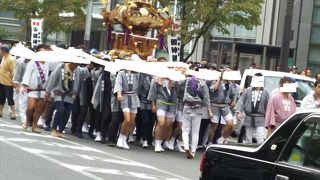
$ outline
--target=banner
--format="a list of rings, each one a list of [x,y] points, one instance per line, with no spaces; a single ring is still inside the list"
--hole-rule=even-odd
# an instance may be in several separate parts
[[[41,44],[42,44],[42,37],[43,27],[42,29],[43,25],[43,19],[31,19],[31,42],[32,48],[34,48]]]
[[[179,35],[178,35],[170,34],[172,35],[168,35],[168,45],[169,57],[169,61],[174,62],[179,62],[180,60],[180,54],[181,40]]]

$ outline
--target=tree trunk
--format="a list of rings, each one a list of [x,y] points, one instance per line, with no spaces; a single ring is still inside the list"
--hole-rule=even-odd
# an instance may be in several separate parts
[[[30,22],[31,21],[25,20],[26,24],[27,22],[26,27],[26,42],[31,42],[31,30],[32,32]]]

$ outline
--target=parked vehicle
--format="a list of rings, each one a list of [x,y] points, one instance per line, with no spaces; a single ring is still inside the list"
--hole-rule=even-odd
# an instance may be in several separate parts
[[[289,77],[293,79],[297,85],[297,92],[292,94],[295,100],[297,107],[298,111],[300,109],[300,105],[302,101],[305,96],[312,93],[313,91],[313,85],[316,79],[294,74],[276,71],[263,70],[259,69],[246,69],[243,74],[240,84],[241,91],[242,91],[250,86],[252,78],[256,73],[260,73],[263,75],[264,79],[264,88],[266,89],[272,94],[278,91],[279,83],[280,79],[283,77]],[[241,127],[242,127],[242,123],[237,123],[235,130],[234,129],[236,135],[239,136]]]
[[[203,180],[215,179],[220,180],[320,180],[320,110],[301,110],[293,115],[280,126],[264,143],[259,146],[241,145],[213,145],[209,146],[203,156],[200,167],[201,174],[200,179]]]
[[[294,74],[276,71],[272,71],[256,69],[248,69],[244,71],[240,85],[240,87],[242,90],[249,87],[251,83],[252,78],[256,73],[260,73],[263,75],[264,79],[264,88],[265,88],[272,94],[277,91],[277,90],[279,86],[279,82],[282,77],[289,77],[293,79],[297,84],[297,92],[292,94],[292,95],[296,101],[297,106],[299,107],[304,97],[309,94],[313,91],[313,85],[316,79]]]

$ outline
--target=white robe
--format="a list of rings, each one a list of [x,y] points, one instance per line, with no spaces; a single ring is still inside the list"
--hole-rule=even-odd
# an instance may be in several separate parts
[[[32,90],[36,90],[38,91],[31,91],[28,93],[28,97],[37,98],[44,98],[45,96],[45,91],[43,85],[44,84],[41,79],[39,70],[35,62],[31,61],[33,62],[29,62],[26,68],[26,70],[23,77],[22,84],[28,86],[28,89]],[[49,69],[49,65],[46,63],[43,64],[39,63],[44,75],[46,81],[48,79]],[[40,91],[38,90],[43,89],[44,90]]]

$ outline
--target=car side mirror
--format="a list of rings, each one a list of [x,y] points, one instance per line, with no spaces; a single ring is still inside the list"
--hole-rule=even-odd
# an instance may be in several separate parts
[[[270,149],[273,151],[277,149],[277,145],[276,144],[272,144]]]

